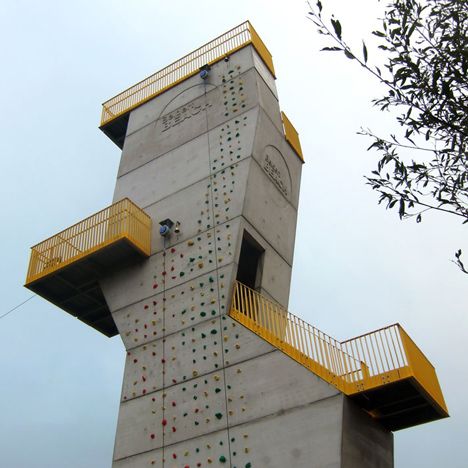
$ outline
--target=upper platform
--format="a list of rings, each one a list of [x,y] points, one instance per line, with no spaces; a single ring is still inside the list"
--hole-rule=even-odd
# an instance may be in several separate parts
[[[272,56],[250,22],[246,21],[152,75],[105,102],[103,105],[100,128],[112,141],[122,149],[130,112],[141,105],[159,95],[183,81],[200,72],[201,67],[214,64],[237,51],[249,45],[253,46],[274,78],[275,73]]]
[[[139,257],[150,256],[151,218],[128,199],[124,199],[64,230],[31,248],[31,256],[25,286],[31,290],[109,337],[118,333],[99,284],[99,279],[107,273]]]

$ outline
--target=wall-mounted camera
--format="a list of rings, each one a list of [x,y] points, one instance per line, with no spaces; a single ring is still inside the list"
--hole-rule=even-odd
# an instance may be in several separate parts
[[[199,76],[204,80],[206,80],[208,77],[211,69],[210,65],[207,64],[201,67],[200,66],[200,71]]]
[[[170,219],[169,218],[164,220],[159,223],[160,225],[159,232],[161,236],[165,237],[170,234],[171,231],[173,226],[174,226],[174,222]]]

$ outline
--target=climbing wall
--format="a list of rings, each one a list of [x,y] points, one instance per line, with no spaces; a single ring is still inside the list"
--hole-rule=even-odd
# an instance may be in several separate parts
[[[302,162],[285,141],[274,80],[250,45],[213,66],[206,81],[195,75],[133,111],[130,115],[113,201],[128,197],[153,218],[152,253],[149,259],[120,269],[102,280],[102,288],[127,352],[114,454],[114,468],[165,467],[183,468],[227,466],[232,468],[338,466],[341,455],[341,423],[343,412],[343,395],[233,320],[228,315],[233,283],[236,277],[242,238],[245,230],[264,250],[259,291],[286,307],[288,303]],[[159,235],[158,222],[167,218],[180,222],[180,231],[164,238]]]

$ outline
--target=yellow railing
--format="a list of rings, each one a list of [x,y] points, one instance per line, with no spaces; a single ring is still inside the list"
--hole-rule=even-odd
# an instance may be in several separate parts
[[[248,45],[252,44],[273,75],[275,74],[272,57],[265,45],[248,20],[191,53],[187,55],[107,101],[103,105],[101,120],[101,126],[124,114],[146,102],[193,75],[199,72],[200,67],[217,62],[226,56]]]
[[[281,112],[282,119],[285,136],[286,140],[302,161],[304,162],[304,159],[298,133],[284,112]]]
[[[126,238],[131,241],[138,250],[145,255],[150,255],[151,218],[137,206],[127,198],[118,202],[66,229],[31,248],[31,256],[26,281],[26,285],[88,255],[121,239]]]
[[[350,395],[410,377],[415,377],[427,393],[446,411],[446,407],[434,368],[398,323],[352,339],[340,342],[327,335],[286,310],[282,306],[237,281],[234,286],[230,315],[241,323],[346,394]]]

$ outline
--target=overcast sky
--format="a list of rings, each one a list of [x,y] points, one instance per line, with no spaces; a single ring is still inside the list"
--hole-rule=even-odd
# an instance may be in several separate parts
[[[466,443],[468,439],[467,364],[468,313],[466,303],[468,279],[449,261],[458,247],[468,249],[465,229],[453,218],[436,214],[427,216],[422,224],[399,220],[396,214],[376,205],[376,195],[364,185],[363,174],[372,169],[377,155],[364,151],[370,142],[355,133],[362,124],[382,133],[394,131],[393,120],[370,106],[371,99],[379,94],[379,86],[358,67],[334,54],[317,52],[324,44],[306,17],[307,7],[303,1],[239,0],[231,1],[82,0],[78,2],[6,0],[0,3],[2,172],[0,185],[2,204],[1,253],[1,314],[31,295],[23,286],[31,246],[111,203],[120,151],[98,130],[100,103],[241,22],[250,19],[272,53],[277,72],[280,103],[300,133],[306,161],[303,174],[290,310],[337,339],[345,339],[399,321],[436,367],[452,418],[395,433],[396,468],[466,468]],[[7,468],[110,468],[125,354],[118,336],[110,340],[38,297],[0,321],[0,466]],[[323,2],[342,19],[344,32],[358,42],[375,23],[379,5],[375,0]]]

